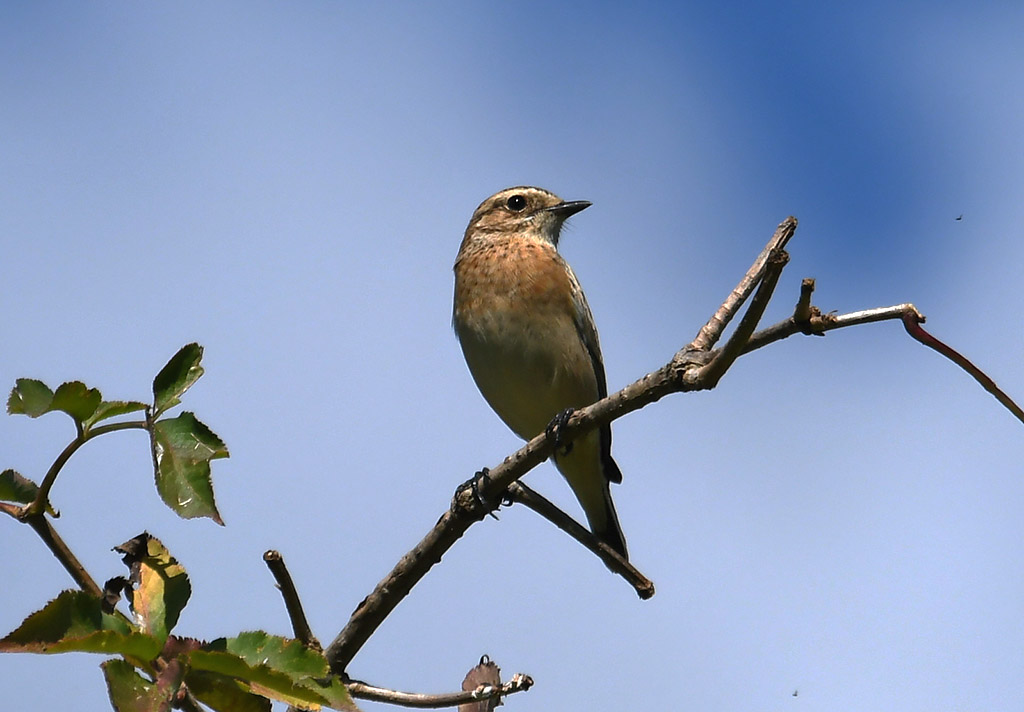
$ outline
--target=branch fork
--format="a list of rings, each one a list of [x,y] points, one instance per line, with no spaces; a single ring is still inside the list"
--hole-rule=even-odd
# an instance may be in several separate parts
[[[798,333],[820,336],[833,329],[884,320],[900,319],[915,338],[922,340],[924,316],[910,303],[840,315],[824,313],[810,303],[815,281],[804,279],[793,315],[773,326],[756,330],[789,258],[785,248],[797,229],[797,220],[791,216],[782,222],[741,280],[690,343],[683,347],[666,365],[596,403],[575,412],[558,433],[563,443],[673,393],[714,388],[738,357]],[[491,494],[483,506],[466,487],[458,489],[451,505],[421,542],[414,547],[358,606],[343,629],[325,652],[334,670],[342,673],[361,647],[391,611],[468,528],[499,503],[495,493],[507,493],[513,501],[522,502],[576,538],[633,586],[642,599],[653,595],[654,585],[632,566],[603,545],[587,531],[518,480],[550,456],[555,448],[551,438],[543,432],[489,471],[486,486]],[[990,382],[986,383],[963,363],[957,360],[1024,423],[1024,413]],[[750,304],[730,338],[719,348],[714,347],[748,298]]]

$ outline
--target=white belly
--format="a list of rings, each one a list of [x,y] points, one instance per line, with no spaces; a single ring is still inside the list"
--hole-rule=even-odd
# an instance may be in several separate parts
[[[472,328],[457,322],[456,326],[469,368],[482,394],[506,424],[523,439],[530,439],[543,431],[554,416],[567,408],[579,408],[594,402],[598,395],[593,365],[572,321],[560,315],[514,314],[504,310],[494,310],[481,319],[475,319]]]

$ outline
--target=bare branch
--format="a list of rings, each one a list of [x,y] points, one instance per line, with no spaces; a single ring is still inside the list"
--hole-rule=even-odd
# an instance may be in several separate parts
[[[925,319],[911,303],[839,315],[823,314],[809,303],[813,282],[805,282],[793,317],[753,334],[786,260],[781,248],[796,230],[796,219],[790,218],[779,225],[776,233],[745,276],[691,344],[680,350],[666,365],[596,403],[576,411],[558,433],[564,444],[602,425],[648,405],[669,394],[713,388],[737,357],[798,333],[819,334],[839,328],[889,319],[900,319],[918,324]],[[487,478],[478,476],[458,489],[450,508],[417,546],[402,558],[394,568],[358,606],[345,627],[325,652],[333,670],[341,675],[353,657],[390,612],[469,527],[499,505],[500,497],[518,480],[552,454],[553,444],[543,432],[488,472]],[[739,327],[722,349],[709,350],[756,285],[760,287]],[[634,586],[641,595],[645,588]]]
[[[345,627],[330,645],[325,653],[334,673],[343,674],[349,662],[387,616],[454,543],[474,524],[499,505],[501,497],[510,485],[549,457],[554,449],[553,439],[541,433],[490,471],[486,477],[478,476],[458,489],[450,507],[421,541],[397,563],[392,570],[356,608]],[[704,389],[711,387],[701,375],[703,366],[716,356],[719,352],[697,353],[685,347],[665,366],[591,406],[576,411],[558,434],[563,444],[572,442],[575,438],[606,423],[658,400],[669,393]],[[750,270],[761,278],[767,269],[770,253],[791,236],[796,224],[795,219],[782,222],[767,249]],[[777,266],[773,268],[773,279],[763,292],[768,299],[785,259],[776,256]],[[742,282],[731,295],[737,309],[749,293]],[[751,323],[744,326],[744,331],[752,330],[765,306],[758,301]],[[729,312],[721,323],[723,328],[731,316]],[[708,332],[717,339],[713,325]],[[716,314],[728,313],[723,307]],[[712,373],[718,380],[722,375]]]
[[[782,271],[789,259],[788,254],[783,249],[777,249],[770,252],[760,285],[748,309],[736,330],[712,361],[701,369],[699,376],[705,383],[705,388],[714,388],[725,373],[742,353],[768,305]]]
[[[634,588],[641,599],[651,598],[655,594],[654,584],[618,553],[545,498],[518,480],[509,486],[508,491],[513,501],[522,503],[548,520],[564,531],[600,558],[609,569],[625,578]]]
[[[263,557],[265,562],[273,575],[282,594],[291,623],[295,637],[305,645],[318,651],[322,651],[322,646],[312,632],[305,616],[301,601],[289,572],[280,553],[275,550],[268,550]]]
[[[798,222],[795,217],[790,216],[780,223],[772,237],[742,279],[707,323],[702,327],[693,341],[686,347],[686,351],[707,351],[717,342],[725,328],[745,301],[761,281],[771,253],[776,250],[783,250],[795,232]]]
[[[477,518],[455,514],[454,508],[445,512],[426,536],[409,552],[403,556],[393,569],[358,606],[351,616],[349,622],[330,645],[325,653],[333,671],[337,674],[342,674],[351,659],[391,611],[454,543],[458,540],[473,523],[486,515],[482,514]]]
[[[403,692],[372,686],[359,681],[348,681],[346,685],[351,697],[415,708],[433,708],[452,707],[462,704],[480,701],[496,697],[502,697],[529,689],[534,681],[527,675],[517,674],[508,682],[498,686],[482,685],[474,690],[437,694],[430,694]]]
[[[349,662],[387,616],[441,557],[472,525],[498,506],[501,497],[510,485],[553,454],[554,444],[546,433],[541,433],[482,477],[476,477],[457,491],[450,508],[419,543],[399,561],[393,569],[357,607],[345,627],[327,649],[326,656],[334,672],[343,675]],[[692,345],[679,351],[667,365],[604,399],[575,412],[558,434],[562,442],[567,444],[584,433],[658,400],[669,393],[712,388],[724,371],[709,371],[716,381],[709,384],[702,367],[718,356],[720,352],[694,352]],[[787,258],[781,256],[782,247],[795,231],[796,220],[792,217],[781,223],[772,239],[738,286],[698,336],[697,343],[704,339],[713,342],[772,264],[770,282],[760,293],[764,295],[750,311],[750,317],[742,323],[743,332],[748,333],[755,327]],[[737,356],[731,354],[723,363],[728,367]],[[731,349],[738,349],[737,340],[733,339]]]
[[[922,322],[926,319],[911,302],[897,305],[853,312],[842,315],[822,314],[812,307],[812,315],[807,325],[801,325],[792,317],[764,329],[753,334],[743,350],[744,354],[748,353],[793,335],[803,333],[819,334],[841,328],[888,320],[902,319],[908,314]]]
[[[918,341],[947,357],[967,372],[987,391],[991,394],[1020,421],[1024,423],[1024,411],[984,373],[971,362],[959,353],[924,330],[919,324],[924,321],[923,317],[916,319],[909,313],[903,313],[902,319],[907,332]]]

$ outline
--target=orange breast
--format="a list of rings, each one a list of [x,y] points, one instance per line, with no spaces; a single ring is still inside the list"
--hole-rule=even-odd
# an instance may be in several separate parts
[[[552,246],[532,239],[514,238],[498,243],[490,244],[463,256],[456,266],[456,286],[455,303],[456,317],[470,320],[495,311],[503,312],[521,310],[532,312],[571,314],[573,309],[571,294],[571,283],[563,261]]]

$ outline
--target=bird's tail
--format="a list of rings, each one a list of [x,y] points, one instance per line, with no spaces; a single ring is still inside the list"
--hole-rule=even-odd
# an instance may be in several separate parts
[[[628,559],[627,549],[610,492],[610,482],[621,482],[622,475],[609,453],[605,454],[600,451],[596,433],[591,433],[576,441],[571,452],[555,455],[555,464],[566,479],[581,505],[593,534],[612,548],[624,558]]]
[[[603,488],[604,502],[603,510],[599,512],[592,508],[588,509],[586,513],[590,527],[595,536],[619,553],[623,558],[629,560],[624,535],[620,526],[608,483],[605,483]]]

